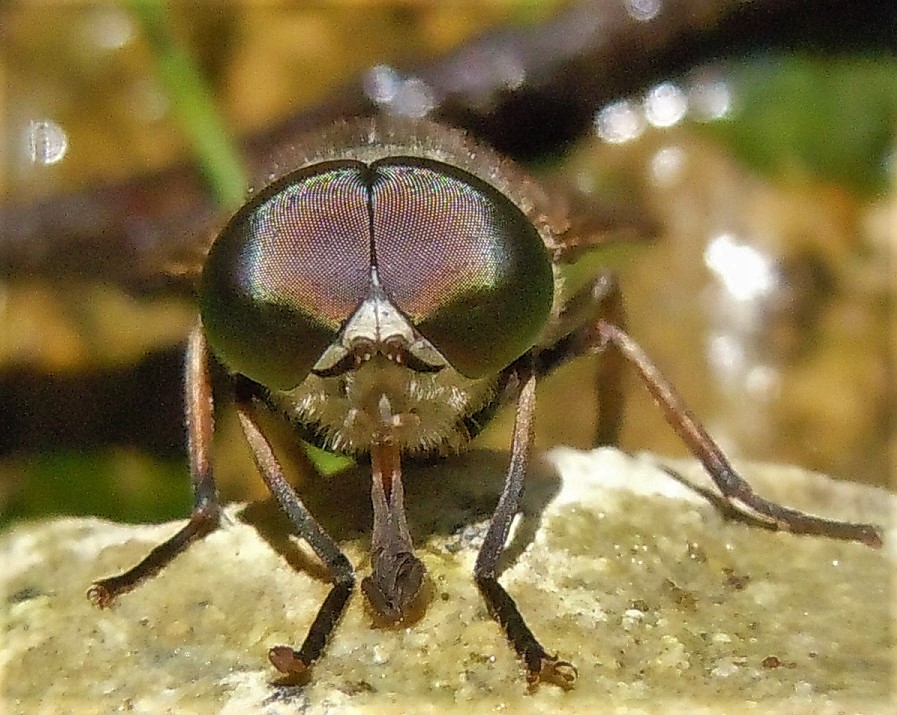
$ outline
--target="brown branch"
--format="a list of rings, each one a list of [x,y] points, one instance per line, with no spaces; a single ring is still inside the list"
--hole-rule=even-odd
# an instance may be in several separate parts
[[[897,5],[876,0],[664,0],[658,17],[645,23],[628,15],[623,0],[581,0],[548,22],[536,26],[512,27],[489,32],[442,56],[403,71],[403,76],[420,78],[433,94],[433,118],[464,128],[504,153],[520,158],[561,148],[565,143],[588,130],[595,110],[608,100],[711,57],[754,50],[759,46],[850,48],[869,43],[897,52]],[[135,291],[185,291],[192,285],[192,274],[171,272],[172,266],[195,265],[221,219],[196,167],[186,162],[155,174],[57,196],[33,203],[0,205],[0,276],[74,276],[82,280],[111,282]],[[241,142],[252,173],[260,174],[271,156],[280,154],[302,134],[342,117],[363,115],[377,110],[365,91],[364,77],[356,77],[316,106],[300,110],[286,120]]]
[[[405,72],[422,80],[434,95],[433,117],[463,127],[506,151],[526,155],[549,136],[556,145],[586,128],[596,108],[609,98],[630,91],[670,65],[662,57],[679,52],[726,20],[795,4],[789,0],[665,0],[661,14],[651,22],[640,22],[626,13],[622,0],[591,0],[577,4],[540,26],[501,29],[486,34],[441,57]],[[0,276],[73,276],[85,280],[111,282],[136,291],[189,290],[192,274],[171,272],[172,266],[192,266],[208,242],[219,218],[199,173],[192,164],[181,164],[165,171],[26,204],[0,206]],[[243,148],[253,173],[307,130],[343,117],[367,114],[377,109],[365,92],[363,78],[356,78],[314,108],[301,110],[281,124],[244,139]]]

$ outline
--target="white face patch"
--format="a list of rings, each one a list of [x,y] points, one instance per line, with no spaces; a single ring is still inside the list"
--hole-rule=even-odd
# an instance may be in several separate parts
[[[328,347],[306,380],[293,390],[271,394],[282,410],[300,424],[312,424],[327,448],[350,452],[367,450],[388,431],[392,442],[406,453],[445,453],[458,451],[473,435],[464,418],[483,408],[496,394],[495,378],[475,379],[464,377],[453,368],[432,344],[424,338],[388,298],[372,266],[369,294],[343,326],[336,341]],[[400,360],[394,359],[397,343],[407,356]],[[409,356],[423,365],[414,366],[406,362]]]
[[[401,337],[409,346],[415,341],[415,331],[404,316],[393,306],[377,282],[373,282],[371,293],[347,322],[342,330],[340,341],[347,349],[358,337],[376,343],[382,343],[391,337]],[[372,273],[376,277],[376,270]]]
[[[446,366],[447,362],[433,345],[419,334],[405,317],[393,304],[384,291],[377,275],[376,267],[372,267],[370,293],[342,328],[338,340],[328,348],[314,366],[315,372],[325,372],[332,368],[349,353],[357,342],[365,342],[375,346],[385,345],[388,340],[399,340],[406,346],[409,353],[431,367],[438,368]]]

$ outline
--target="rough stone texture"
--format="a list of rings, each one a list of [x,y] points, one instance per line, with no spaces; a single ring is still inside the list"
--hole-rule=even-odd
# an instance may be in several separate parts
[[[407,470],[406,490],[412,533],[433,581],[434,597],[424,617],[412,627],[374,630],[358,593],[307,687],[278,687],[265,653],[274,644],[298,645],[328,589],[322,569],[301,545],[286,536],[287,526],[270,505],[228,508],[230,524],[191,549],[157,577],[100,612],[83,595],[92,580],[132,565],[177,525],[129,526],[88,519],[65,519],[17,526],[1,537],[3,640],[0,649],[3,712],[271,713],[320,712],[384,713],[441,712],[460,706],[472,712],[681,712],[882,713],[895,711],[892,577],[895,571],[895,497],[883,491],[836,482],[793,468],[746,465],[742,469],[761,494],[823,514],[875,521],[886,528],[886,549],[772,532],[725,519],[712,505],[657,466],[657,459],[604,449],[589,453],[557,449],[532,470],[523,516],[516,527],[502,579],[542,642],[579,667],[578,687],[568,692],[547,684],[527,695],[519,663],[485,608],[469,574],[502,480],[506,455],[479,451],[453,461]],[[363,574],[367,566],[368,476],[360,469],[304,491],[312,508]],[[667,463],[682,477],[707,485],[693,463]]]

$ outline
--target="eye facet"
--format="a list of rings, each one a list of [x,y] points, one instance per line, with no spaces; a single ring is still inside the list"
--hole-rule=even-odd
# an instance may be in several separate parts
[[[212,350],[228,368],[273,389],[289,389],[302,382],[328,347],[338,340],[341,328],[372,293],[373,268],[388,299],[458,372],[473,378],[500,371],[532,346],[549,313],[554,289],[550,260],[540,236],[521,210],[497,189],[461,169],[434,160],[412,157],[390,157],[367,164],[353,160],[325,162],[291,173],[265,189],[238,211],[211,247],[202,275],[200,305],[205,330]]]
[[[335,340],[342,323],[366,297],[370,282],[371,252],[367,166],[354,160],[316,164],[288,175],[260,192],[233,217],[212,247],[203,270],[200,305],[205,330],[213,351],[229,368],[267,386],[282,389],[292,388],[304,379],[325,349]]]
[[[385,293],[457,371],[472,378],[501,370],[532,346],[549,313],[554,289],[550,259],[540,236],[521,210],[497,189],[461,169],[431,160],[411,157],[392,157],[375,162],[371,198],[375,262]]]

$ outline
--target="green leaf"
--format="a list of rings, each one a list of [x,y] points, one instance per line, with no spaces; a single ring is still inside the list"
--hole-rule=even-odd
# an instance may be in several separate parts
[[[876,193],[886,188],[890,180],[888,162],[894,150],[897,133],[897,58],[889,56],[833,57],[782,56],[739,63],[731,72],[737,106],[731,118],[707,124],[707,130],[728,143],[740,158],[764,172],[782,174],[805,172],[827,180],[845,184],[864,193]]]

